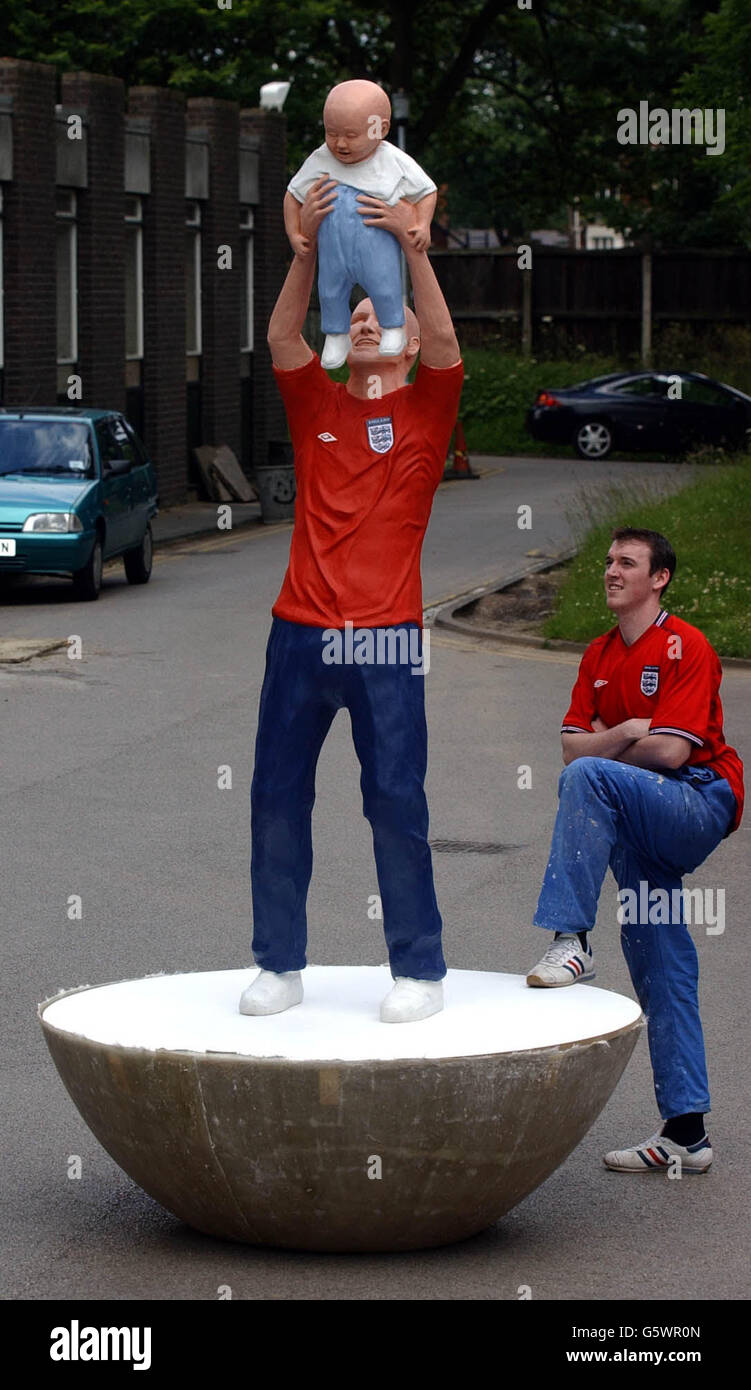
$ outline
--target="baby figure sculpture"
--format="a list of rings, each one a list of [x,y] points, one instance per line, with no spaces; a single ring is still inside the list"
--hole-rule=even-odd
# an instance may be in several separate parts
[[[309,189],[323,174],[337,181],[336,196],[317,233],[319,295],[322,332],[326,335],[320,364],[329,371],[343,364],[350,351],[350,293],[358,283],[372,301],[382,333],[378,352],[387,356],[398,356],[406,346],[400,251],[396,238],[383,228],[368,224],[357,201],[360,194],[378,198],[391,205],[404,198],[414,208],[414,223],[407,233],[418,251],[430,245],[430,229],[438,188],[414,159],[385,139],[391,120],[391,104],[385,92],[376,83],[358,79],[342,82],[331,89],[324,105],[325,141],[305,161],[289,183],[284,201],[284,223],[294,253],[307,254],[311,245],[301,230],[300,208]]]

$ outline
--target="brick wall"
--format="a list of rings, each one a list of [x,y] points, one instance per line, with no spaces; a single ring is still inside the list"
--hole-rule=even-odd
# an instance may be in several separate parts
[[[87,120],[88,152],[88,188],[78,191],[78,371],[82,378],[82,404],[120,410],[125,408],[124,361],[125,357],[124,128],[124,84],[117,78],[85,73],[64,74],[61,81],[61,101],[64,108],[85,115]]]
[[[4,330],[4,403],[48,405],[56,402],[55,100],[56,96],[55,69],[47,65],[2,58],[0,62],[0,91],[12,98],[13,157],[16,176],[3,190]]]
[[[203,366],[201,400],[203,439],[228,444],[240,459],[239,349],[241,328],[239,203],[238,198],[238,152],[239,118],[237,105],[231,102],[202,98],[187,100],[188,127],[204,128],[208,133],[210,196],[202,215],[202,326]],[[231,247],[232,269],[218,269],[218,249],[221,245]]]
[[[143,199],[144,349],[143,373],[145,441],[158,470],[161,504],[180,500],[186,490],[185,243],[185,98],[179,93],[155,87],[130,88],[128,109],[131,116],[148,117],[151,123],[151,193]]]
[[[188,495],[185,260],[185,140],[187,132],[205,131],[209,149],[209,191],[202,203],[202,354],[200,372],[200,432],[203,443],[229,443],[248,471],[267,459],[269,438],[286,438],[286,420],[272,374],[266,339],[268,319],[287,270],[289,252],[283,225],[282,202],[287,180],[285,161],[286,122],[280,112],[240,111],[236,103],[210,98],[185,99],[178,91],[148,86],[126,89],[120,79],[84,72],[62,74],[58,94],[64,113],[81,114],[87,137],[86,187],[77,187],[78,362],[68,369],[82,376],[82,405],[125,409],[125,339],[126,193],[124,185],[126,116],[147,119],[150,137],[150,192],[142,194],[144,349],[142,367],[143,437],[157,469],[162,506],[182,500]],[[0,57],[0,94],[10,98],[14,177],[3,185],[4,365],[1,405],[57,404],[56,170],[56,72],[52,66]],[[253,365],[252,458],[241,459],[241,329],[238,143],[241,132],[255,134],[260,148],[259,204],[254,210],[255,351]],[[231,246],[233,269],[218,269],[218,247]]]
[[[255,217],[255,345],[253,375],[253,454],[256,462],[265,463],[268,459],[268,439],[288,439],[285,413],[271,367],[271,359],[266,339],[269,319],[291,260],[291,252],[284,227],[283,200],[289,178],[286,169],[286,120],[280,112],[257,109],[243,109],[240,113],[240,126],[243,133],[258,136],[260,157],[259,202]]]

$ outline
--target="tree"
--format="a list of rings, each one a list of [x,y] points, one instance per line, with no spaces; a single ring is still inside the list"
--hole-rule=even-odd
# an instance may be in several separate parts
[[[321,110],[329,86],[350,77],[370,77],[392,93],[403,87],[412,102],[406,147],[448,191],[448,211],[454,224],[494,226],[502,237],[517,240],[540,224],[565,226],[567,206],[577,199],[584,214],[602,215],[605,193],[619,190],[622,201],[607,197],[606,220],[656,244],[749,244],[751,111],[746,89],[751,65],[751,14],[747,0],[609,0],[448,0],[225,0],[227,10],[210,0],[36,0],[31,8],[5,2],[0,12],[0,52],[54,64],[59,71],[83,69],[119,76],[125,83],[173,86],[190,96],[212,95],[255,107],[261,83],[279,77],[293,82],[287,102],[289,164],[292,171],[322,138]],[[624,146],[617,142],[618,111],[644,100],[661,107],[726,105],[728,124],[726,155],[707,158],[704,148]]]

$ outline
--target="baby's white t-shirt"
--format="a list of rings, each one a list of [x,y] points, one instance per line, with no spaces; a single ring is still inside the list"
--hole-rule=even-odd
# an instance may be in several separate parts
[[[324,174],[340,182],[357,188],[392,205],[404,198],[415,204],[428,194],[437,190],[437,186],[413,158],[384,139],[369,158],[353,164],[344,163],[336,158],[324,143],[307,158],[287,186],[288,190],[301,204],[314,182]]]

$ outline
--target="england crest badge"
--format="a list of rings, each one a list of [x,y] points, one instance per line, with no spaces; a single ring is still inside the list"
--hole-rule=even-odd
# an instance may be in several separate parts
[[[366,420],[368,439],[371,449],[378,453],[385,453],[393,446],[394,440],[392,417],[378,417]]]
[[[659,681],[659,665],[645,665],[642,669],[640,681],[640,690],[646,696],[652,696],[657,692]]]

